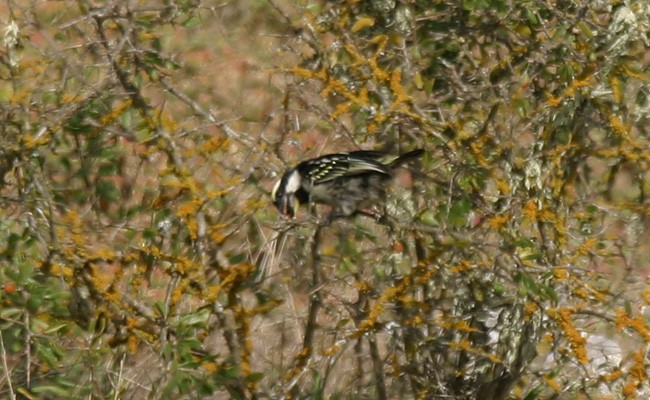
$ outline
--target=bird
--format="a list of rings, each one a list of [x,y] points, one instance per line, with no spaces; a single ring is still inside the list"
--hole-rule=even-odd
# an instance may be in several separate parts
[[[358,213],[380,219],[379,214],[366,208],[379,202],[385,197],[385,192],[393,177],[395,169],[406,162],[419,158],[424,154],[424,150],[416,149],[400,155],[389,154],[381,151],[363,150],[330,154],[302,161],[294,167],[287,169],[281,178],[275,183],[271,196],[274,204],[281,214],[293,218],[296,214],[300,204],[324,204],[332,207],[330,219],[353,216]]]

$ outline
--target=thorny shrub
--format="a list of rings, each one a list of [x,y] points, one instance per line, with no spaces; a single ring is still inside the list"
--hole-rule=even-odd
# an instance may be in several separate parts
[[[2,5],[0,180],[0,285],[0,393],[11,398],[431,398],[644,398],[648,395],[648,258],[649,215],[650,5],[645,1],[376,0],[231,2],[171,1],[80,2],[7,2]],[[303,209],[296,220],[286,220],[271,208],[268,191],[278,174],[301,159],[339,150],[373,148],[397,153],[420,147],[426,156],[399,175],[384,208],[385,224],[359,217],[324,225],[325,208]]]

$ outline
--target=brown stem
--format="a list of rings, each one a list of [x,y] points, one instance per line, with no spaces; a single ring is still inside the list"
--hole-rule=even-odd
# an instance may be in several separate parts
[[[378,345],[377,347],[376,337],[374,332],[369,332],[367,336],[369,344],[369,348],[372,361],[373,365],[373,372],[375,376],[375,383],[377,394],[377,399],[382,400],[387,399],[386,387],[385,382],[385,373],[383,367],[383,362],[379,354]]]
[[[322,304],[322,298],[320,292],[320,288],[322,280],[320,269],[320,256],[318,251],[321,240],[321,235],[322,229],[327,225],[318,225],[313,236],[311,246],[311,261],[310,266],[312,278],[310,289],[311,294],[306,325],[303,340],[303,344],[302,349],[296,360],[296,366],[293,368],[297,375],[306,366],[308,361],[313,353],[313,343],[315,334],[317,327],[317,316]],[[298,389],[299,385],[294,385],[291,391],[290,398],[295,398],[299,394]]]

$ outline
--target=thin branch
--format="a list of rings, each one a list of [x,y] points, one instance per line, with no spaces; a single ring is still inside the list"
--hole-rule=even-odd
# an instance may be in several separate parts
[[[26,386],[28,389],[31,385],[31,368],[32,360],[31,355],[32,345],[32,334],[30,330],[30,315],[28,311],[25,311],[23,315],[23,321],[25,332],[25,336],[24,340],[25,350],[24,349],[25,357],[25,370]]]
[[[375,386],[377,393],[377,399],[382,400],[388,399],[387,398],[385,379],[385,374],[383,366],[383,361],[380,357],[376,339],[376,336],[374,332],[368,332],[367,339],[369,343],[369,348],[373,366],[373,371],[375,378]]]
[[[16,400],[16,396],[13,388],[12,381],[9,369],[7,362],[7,355],[4,344],[4,340],[2,334],[2,330],[0,330],[0,354],[2,358],[2,363],[5,374],[5,378],[7,382],[9,390],[9,396],[10,400]]]
[[[222,129],[228,138],[238,140],[243,143],[250,146],[257,146],[257,141],[247,135],[237,132],[224,122],[219,120],[211,111],[207,111],[201,107],[198,103],[185,94],[176,89],[163,79],[159,81],[167,91],[190,107],[194,112],[196,114]]]
[[[311,269],[310,298],[307,320],[303,337],[303,345],[301,350],[296,359],[296,364],[293,370],[299,373],[304,369],[313,352],[313,345],[315,333],[317,329],[317,319],[318,313],[322,305],[321,289],[322,281],[319,249],[321,241],[321,235],[325,225],[318,224],[315,230],[310,248],[311,250],[310,271]],[[293,386],[291,391],[292,397],[296,397],[298,393],[298,384]]]

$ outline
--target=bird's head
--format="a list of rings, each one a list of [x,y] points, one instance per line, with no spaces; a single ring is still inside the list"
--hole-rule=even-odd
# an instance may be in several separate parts
[[[294,168],[287,170],[280,180],[277,181],[271,194],[274,204],[281,214],[286,215],[291,217],[295,216],[299,206],[299,202],[296,194],[301,187],[301,177],[298,171]]]

